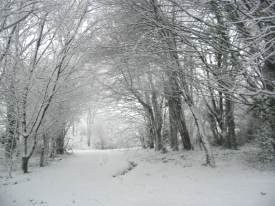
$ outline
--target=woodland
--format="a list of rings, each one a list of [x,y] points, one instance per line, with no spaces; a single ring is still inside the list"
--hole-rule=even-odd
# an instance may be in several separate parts
[[[215,156],[212,149],[218,148],[233,151],[238,150],[244,145],[254,143],[259,149],[259,160],[266,162],[274,162],[275,136],[275,2],[271,0],[108,0],[0,0],[0,99],[1,163],[8,169],[10,177],[19,163],[24,174],[29,172],[29,163],[33,156],[38,157],[40,167],[46,166],[48,159],[71,151],[67,138],[69,133],[74,133],[74,126],[84,114],[87,125],[88,147],[93,141],[91,125],[96,123],[95,113],[107,107],[123,116],[124,122],[121,128],[128,131],[125,136],[137,139],[136,146],[167,154],[171,151],[182,151],[187,152],[202,151],[204,155],[204,165],[215,167]],[[109,124],[101,124],[101,131],[107,130]],[[118,127],[113,119],[113,128]]]

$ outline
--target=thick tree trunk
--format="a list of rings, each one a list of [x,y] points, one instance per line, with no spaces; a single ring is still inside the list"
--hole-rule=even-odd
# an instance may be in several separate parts
[[[170,101],[169,112],[171,115],[171,124],[176,123],[175,127],[177,128],[180,134],[181,138],[182,144],[185,150],[191,150],[192,148],[192,146],[188,130],[187,129],[186,123],[184,115],[184,111],[182,109],[182,105],[180,97],[172,97]]]
[[[180,132],[181,136],[182,143],[184,147],[184,149],[189,150],[193,149],[192,148],[192,146],[188,130],[186,124],[185,118],[184,115],[184,111],[182,109],[181,102],[179,106],[177,103],[178,110],[176,111],[180,112],[177,114],[179,115],[178,120],[179,118],[178,122],[179,134]]]
[[[178,78],[178,72],[180,72],[181,68],[177,50],[177,46],[175,36],[169,29],[160,29],[159,32],[160,39],[164,39],[167,47],[167,54],[166,52],[167,61],[170,65],[166,69],[166,74],[168,78],[169,87],[167,91],[168,91],[168,96],[167,100],[171,99],[171,110],[168,112],[171,112],[173,118],[177,125],[178,130],[180,134],[184,149],[191,150],[192,148],[190,137],[187,128],[184,116],[184,112],[182,108],[182,103],[180,93]],[[160,23],[160,24],[172,26],[170,23],[160,10],[159,3],[157,0],[150,0],[155,17],[155,21]],[[172,69],[171,67],[172,64]],[[184,88],[187,89],[189,88]]]
[[[178,139],[177,135],[178,131],[176,122],[175,121],[175,117],[173,115],[173,109],[172,104],[174,103],[172,103],[170,98],[168,98],[168,102],[169,116],[169,139],[170,145],[172,149],[173,150],[177,151],[178,149]]]
[[[148,131],[148,135],[147,133],[148,137],[148,147],[151,149],[155,148],[154,147],[154,135],[155,137],[153,129],[151,124],[149,124],[147,129]]]
[[[156,141],[155,146],[156,144],[155,149],[157,151],[158,151],[162,150],[163,146],[162,141],[161,129],[157,129],[156,134]]]
[[[43,145],[40,152],[40,167],[44,167],[45,165],[45,148]]]
[[[154,88],[151,89],[153,89],[152,94],[152,103],[154,114],[154,123],[153,121],[154,126],[153,128],[155,131],[155,150],[158,151],[162,150],[163,146],[162,139],[162,123],[163,125],[162,114],[160,109],[160,105],[158,103],[157,96],[156,92]]]
[[[167,74],[169,78],[168,84],[169,82],[169,84],[166,89],[166,98],[168,101],[169,114],[170,128],[170,132],[173,136],[173,140],[175,140],[175,133],[179,132],[180,134],[183,147],[186,150],[191,150],[192,146],[191,142],[184,115],[184,112],[182,108],[182,102],[180,94],[180,90],[179,85],[177,81],[177,73],[174,71],[168,71]],[[171,131],[175,129],[177,130],[175,131]]]
[[[24,136],[24,155],[22,159],[22,169],[24,173],[27,173],[28,171],[28,165],[29,161],[33,154],[36,148],[37,142],[37,135],[35,132],[34,137],[35,135],[34,140],[31,150],[30,148],[30,151],[28,155],[28,138],[31,136]]]
[[[145,102],[144,102],[139,99],[140,102],[143,106],[145,113],[147,125],[148,139],[149,148],[154,149],[156,145],[156,133],[155,118],[153,110],[151,106],[149,94],[147,93],[145,93]]]
[[[24,136],[24,156],[27,156],[28,154],[28,137],[26,136]]]
[[[157,150],[156,147],[157,146],[156,143],[157,140],[156,135],[157,137],[156,130],[156,125],[154,125],[154,118],[152,121],[152,117],[148,117],[148,124],[147,122],[148,129],[147,127],[148,133],[148,144],[149,148],[153,149],[154,147],[156,151]]]
[[[226,125],[225,125],[227,129],[225,143],[225,147],[232,149],[237,149],[237,144],[235,130],[234,112],[234,104],[231,100],[231,99],[229,95],[226,95],[225,104],[225,121]]]
[[[64,154],[64,138],[65,138],[63,130],[62,130],[57,139],[56,140],[56,153],[59,154]]]
[[[22,156],[22,167],[23,173],[28,173],[28,168],[29,158],[24,156],[23,158]]]
[[[170,57],[172,61],[175,68],[175,70],[171,71],[170,70],[170,69],[166,71],[169,80],[169,84],[170,88],[168,89],[169,93],[169,98],[171,102],[171,113],[174,120],[177,124],[178,131],[179,131],[184,149],[188,150],[192,150],[192,146],[188,130],[187,129],[184,113],[182,106],[182,102],[180,94],[180,88],[178,80],[178,73],[180,70],[180,65],[178,57],[176,44],[175,40],[171,42],[169,40],[167,44],[168,44],[170,51]],[[185,84],[183,89],[188,90],[188,89]],[[171,34],[170,34],[172,39],[173,39],[173,35]],[[189,91],[184,91],[187,92]]]

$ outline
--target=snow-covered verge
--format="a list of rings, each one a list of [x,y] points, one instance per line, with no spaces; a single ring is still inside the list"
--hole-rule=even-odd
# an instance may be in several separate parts
[[[202,165],[204,157],[202,152],[170,152],[166,154],[162,154],[147,150],[135,149],[129,150],[79,151],[61,161],[53,162],[47,168],[33,168],[31,173],[24,175],[17,172],[14,178],[7,179],[1,175],[0,180],[0,206],[30,206],[34,205],[41,206],[209,206],[275,206],[275,171],[255,168],[253,164],[246,162],[256,152],[249,146],[236,151],[218,149],[214,151],[217,167],[213,169]],[[137,165],[129,170],[129,163],[133,165],[133,161]]]

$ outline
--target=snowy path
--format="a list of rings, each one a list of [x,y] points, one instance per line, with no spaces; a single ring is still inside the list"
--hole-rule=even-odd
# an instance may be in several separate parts
[[[275,206],[275,175],[271,172],[261,172],[243,167],[227,166],[222,165],[215,169],[208,168],[198,165],[193,165],[185,164],[185,161],[181,159],[177,160],[173,159],[167,161],[160,156],[156,155],[152,157],[150,153],[142,154],[137,151],[96,151],[77,153],[59,162],[55,162],[48,167],[42,169],[36,168],[31,174],[18,176],[8,185],[3,185],[4,180],[0,182],[0,206],[30,206],[34,205],[45,206],[209,206]],[[138,163],[138,166],[125,175],[114,178],[113,175],[117,174],[127,167],[129,160],[133,160]]]

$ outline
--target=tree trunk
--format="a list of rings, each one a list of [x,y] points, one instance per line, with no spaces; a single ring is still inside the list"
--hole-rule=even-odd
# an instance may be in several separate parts
[[[192,146],[188,130],[186,124],[185,118],[184,116],[184,112],[181,107],[182,107],[180,102],[180,106],[178,103],[177,105],[178,109],[178,113],[179,117],[178,124],[179,131],[181,135],[182,145],[183,143],[184,149],[189,150],[193,149],[192,148]]]
[[[148,123],[147,128],[148,142],[148,146],[151,150],[152,149],[154,148],[154,133],[151,123]]]
[[[201,118],[197,110],[190,101],[188,104],[188,105],[191,112],[194,118],[195,124],[197,128],[198,136],[200,142],[202,146],[205,153],[206,160],[205,165],[208,165],[212,167],[215,167],[215,161],[211,148],[210,144],[206,135],[204,131]]]
[[[155,131],[155,150],[158,151],[162,150],[163,146],[162,139],[162,125],[163,123],[161,111],[160,107],[161,107],[158,103],[157,96],[156,92],[153,86],[152,85],[153,92],[152,90],[152,95],[151,100],[152,98],[152,103],[154,114],[154,120],[153,124],[154,124],[153,128]]]
[[[42,146],[40,154],[40,167],[44,167],[45,165],[45,148],[46,147]]]
[[[29,158],[24,156],[23,158],[22,156],[22,169],[24,173],[28,173],[28,168]]]
[[[171,97],[169,109],[169,113],[171,113],[171,119],[172,124],[175,123],[176,123],[175,127],[177,128],[181,136],[181,140],[183,145],[183,148],[186,150],[191,150],[192,148],[192,146],[188,130],[187,129],[186,123],[184,115],[184,111],[182,109],[182,105],[180,97]]]
[[[169,98],[171,98],[171,109],[172,117],[177,124],[177,127],[180,134],[184,149],[188,150],[192,150],[192,147],[184,116],[180,94],[178,78],[178,74],[180,71],[181,67],[177,50],[177,46],[175,36],[169,29],[160,29],[159,32],[160,39],[164,39],[167,49],[166,57],[168,62],[171,63],[172,67],[170,66],[166,68],[166,75],[168,78],[169,87],[168,92]],[[152,0],[151,1],[156,22],[160,22],[160,24],[166,25],[169,27],[171,26],[169,20],[163,14],[160,9],[158,1]],[[172,24],[175,23],[173,18]],[[187,86],[185,89],[188,90]]]
[[[149,148],[153,149],[157,145],[155,144],[156,138],[156,126],[154,125],[155,123],[155,119],[153,110],[151,106],[149,94],[146,91],[145,96],[145,102],[142,104],[145,112],[147,124],[148,138],[148,140]]]
[[[91,134],[92,118],[92,113],[91,108],[88,109],[87,118],[87,123],[86,121],[87,127],[87,146],[90,147],[91,145]]]
[[[168,101],[169,115],[169,139],[170,145],[172,149],[173,150],[177,151],[178,149],[178,139],[177,135],[178,131],[176,122],[175,121],[175,117],[173,117],[173,109],[172,104],[174,104],[170,101],[172,101],[169,97]]]
[[[225,17],[226,15],[221,4],[217,1],[212,1],[210,5],[213,12],[217,21],[217,27],[216,32],[220,39],[220,50],[217,55],[218,66],[221,70],[217,75],[224,76],[223,72],[228,73],[227,78],[219,80],[219,84],[223,87],[220,89],[225,91],[225,110],[223,115],[223,97],[222,92],[219,92],[220,98],[220,116],[224,115],[224,121],[224,125],[221,125],[223,122],[219,122],[222,132],[224,139],[224,143],[225,147],[232,149],[237,149],[237,144],[235,131],[234,110],[234,104],[232,100],[233,94],[229,91],[231,87],[233,87],[235,80],[236,82],[236,78],[234,75],[235,71],[239,71],[240,67],[237,55],[234,52],[230,51],[232,47],[230,39],[230,33],[226,27],[225,21],[226,21]],[[229,51],[224,51],[225,49],[229,49]]]
[[[24,136],[24,156],[26,156],[27,158],[28,152],[28,136]]]
[[[219,145],[219,146],[222,145],[222,141],[221,134],[220,136],[217,128],[217,126],[216,119],[213,114],[212,115],[210,111],[208,114],[208,116],[210,128],[214,138],[214,142],[215,140],[214,144]]]
[[[53,137],[52,139],[51,137],[50,150],[50,158],[55,158],[56,154],[56,142]]]
[[[219,92],[219,106],[218,115],[217,122],[219,126],[220,130],[219,134],[221,142],[222,145],[224,141],[224,135],[226,132],[225,133],[224,118],[224,97],[222,92],[220,90]]]
[[[226,131],[225,147],[232,149],[237,149],[237,144],[235,130],[234,112],[234,104],[231,100],[230,96],[228,95],[226,95],[225,104],[225,119],[226,127],[227,133]]]
[[[177,73],[174,71],[170,71],[166,73],[168,75],[169,79],[167,87],[165,88],[166,98],[168,102],[169,113],[170,129],[170,134],[173,135],[173,140],[175,140],[178,130],[180,134],[183,147],[186,150],[191,150],[192,146],[191,142],[184,115],[184,112],[182,108],[182,101],[180,95],[180,90],[179,85],[177,81]]]
[[[64,154],[64,137],[65,139],[63,128],[59,135],[57,139],[56,140],[56,153],[59,154]]]
[[[45,160],[47,155],[47,151],[48,145],[47,138],[45,134],[43,134],[43,143],[41,148],[40,157],[40,167],[44,167],[45,165]]]
[[[11,96],[15,96],[12,94],[7,101],[7,123],[6,127],[5,144],[5,154],[7,159],[10,159],[12,156],[13,152],[16,147],[17,129],[16,112],[15,99]],[[12,93],[14,92],[12,91],[11,91]],[[13,87],[12,89],[14,89]]]

